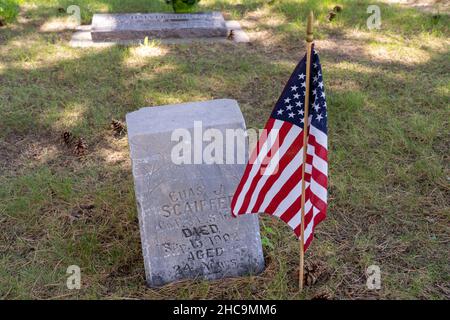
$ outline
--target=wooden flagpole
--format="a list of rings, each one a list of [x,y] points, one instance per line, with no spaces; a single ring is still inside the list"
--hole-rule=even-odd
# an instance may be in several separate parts
[[[301,226],[300,249],[300,257],[299,280],[299,287],[300,293],[303,289],[304,283],[304,232],[305,208],[305,190],[306,186],[305,179],[305,173],[307,150],[309,107],[310,78],[310,71],[312,50],[313,36],[313,24],[314,16],[312,11],[310,11],[307,22],[306,39],[307,48],[306,57],[306,86],[305,90],[304,113],[303,143],[302,178],[301,210]]]

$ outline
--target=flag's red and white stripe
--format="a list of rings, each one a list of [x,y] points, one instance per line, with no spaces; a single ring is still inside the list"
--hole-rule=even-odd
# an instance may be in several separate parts
[[[294,231],[296,235],[300,238],[301,226],[301,218],[302,168],[304,164],[303,157],[303,132],[302,128],[286,121],[270,118],[265,127],[267,134],[262,135],[251,156],[242,178],[237,188],[231,204],[233,216],[249,213],[263,212],[276,216],[288,224]],[[304,228],[305,250],[307,249],[313,237],[314,227],[325,218],[327,205],[327,177],[328,173],[327,152],[327,135],[310,124],[309,129],[305,175],[305,224]]]

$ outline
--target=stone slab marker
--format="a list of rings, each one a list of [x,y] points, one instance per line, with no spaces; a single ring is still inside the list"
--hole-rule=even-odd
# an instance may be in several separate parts
[[[165,13],[150,13],[144,14],[140,13],[124,14],[93,14],[91,33],[93,41],[143,40],[146,36],[151,39],[178,38],[227,37],[228,31],[223,15],[219,12],[208,12],[204,13],[177,14]]]
[[[247,158],[246,146],[244,151],[245,159],[239,164],[174,164],[171,156],[174,146],[179,144],[182,139],[171,142],[174,129],[184,128],[193,138],[198,132],[198,120],[203,122],[202,133],[212,128],[220,131],[226,137],[225,129],[245,129],[244,120],[236,100],[222,99],[202,102],[143,108],[137,111],[127,114],[126,118],[131,156],[147,283],[152,287],[187,278],[217,279],[259,273],[264,269],[264,263],[257,215],[244,215],[238,218],[232,218],[230,211],[231,198],[242,175]],[[246,143],[245,137],[240,145],[234,140],[241,152]],[[203,150],[211,142],[202,142]],[[192,160],[195,146],[196,139],[192,144]],[[225,146],[222,157],[226,157]],[[235,152],[234,161],[238,160]]]

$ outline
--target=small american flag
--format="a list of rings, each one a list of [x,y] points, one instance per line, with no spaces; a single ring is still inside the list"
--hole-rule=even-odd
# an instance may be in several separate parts
[[[251,156],[232,200],[231,207],[233,216],[250,213],[264,212],[278,217],[289,225],[294,231],[297,237],[301,237],[301,209],[303,150],[304,109],[306,80],[306,55],[296,67],[279,98]],[[321,66],[317,52],[313,48],[312,53],[310,79],[310,99],[308,129],[307,152],[305,174],[305,207],[304,250],[306,250],[313,238],[313,232],[316,225],[326,217],[327,201],[327,177],[328,173],[327,150],[327,108]]]

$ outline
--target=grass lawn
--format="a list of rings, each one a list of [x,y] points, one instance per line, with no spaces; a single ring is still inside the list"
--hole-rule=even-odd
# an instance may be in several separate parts
[[[450,17],[446,14],[436,15],[404,6],[369,0],[314,1],[310,0],[201,0],[200,10],[221,10],[228,19],[238,19],[252,39],[251,43],[165,45],[155,42],[148,47],[72,48],[68,45],[72,31],[51,28],[66,18],[63,9],[75,2],[71,0],[20,1],[21,11],[18,20],[0,28],[0,299],[111,298],[179,298],[292,299],[322,297],[338,299],[389,298],[450,299],[450,199],[449,178]],[[154,290],[146,287],[126,134],[115,137],[110,127],[111,119],[124,120],[125,113],[147,106],[220,98],[233,98],[239,102],[249,128],[259,128],[263,126],[297,61],[303,55],[306,15],[313,8],[318,19],[315,27],[316,45],[321,57],[329,108],[329,217],[320,224],[306,258],[317,280],[300,295],[297,291],[298,242],[289,228],[270,216],[261,215],[261,229],[265,242],[266,270],[259,276],[213,281],[186,281]],[[93,12],[132,12],[171,11],[163,0],[78,0],[83,23],[89,23]],[[62,142],[61,134],[66,131],[84,139],[87,148],[85,156],[78,156]],[[382,276],[381,290],[367,290],[365,270],[370,265],[380,265]],[[70,265],[80,265],[82,273],[82,290],[68,290],[66,268]],[[381,9],[381,30],[367,30],[368,4],[378,4]],[[332,22],[327,22],[326,15],[338,3],[344,7]]]

